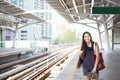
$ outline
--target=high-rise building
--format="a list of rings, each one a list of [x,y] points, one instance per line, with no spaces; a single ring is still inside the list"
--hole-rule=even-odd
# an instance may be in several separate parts
[[[41,24],[38,24],[30,25],[19,30],[17,36],[17,40],[48,40],[48,42],[51,38],[52,32],[52,28],[51,23],[45,23]],[[50,10],[50,8],[44,0],[30,0],[32,1],[28,0],[7,0],[10,2],[27,11],[32,10],[36,10],[34,11],[41,10]],[[47,12],[47,11],[45,12],[36,12],[35,14],[39,17],[45,20],[50,20],[52,19],[51,12]]]
[[[35,3],[34,8],[34,10],[46,10],[46,12],[42,12],[40,13],[36,13],[39,17],[45,20],[51,20],[51,16],[52,18],[51,13],[52,12],[47,12],[48,11],[51,9],[50,6],[48,6],[46,2],[44,1],[46,0],[34,0],[34,5]],[[44,39],[51,39],[51,34],[52,36],[51,32],[52,33],[51,23],[48,23],[44,24],[39,24],[41,25],[38,24],[37,26],[40,26],[39,29],[41,32],[39,33],[41,37],[39,38]]]

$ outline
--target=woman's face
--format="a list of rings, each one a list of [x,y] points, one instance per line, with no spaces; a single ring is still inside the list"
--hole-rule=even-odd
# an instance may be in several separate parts
[[[87,34],[84,34],[84,39],[87,43],[90,42],[91,38],[89,34],[85,33]]]

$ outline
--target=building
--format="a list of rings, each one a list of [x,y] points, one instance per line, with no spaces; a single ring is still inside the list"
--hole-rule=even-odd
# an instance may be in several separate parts
[[[36,13],[39,17],[45,20],[51,20],[52,19],[51,16],[52,18],[51,14],[52,16],[51,12],[47,12],[47,11],[51,9],[50,6],[48,6],[46,2],[44,1],[46,0],[34,0],[34,5],[35,3],[34,8],[34,10],[46,10],[46,12],[42,12],[40,13]],[[37,34],[39,34],[39,38],[43,40],[47,40],[51,39],[52,32],[52,28],[50,23],[45,23],[47,24],[39,24],[36,26],[40,26],[38,32],[37,30]],[[39,31],[40,31],[40,32],[39,33]]]
[[[49,23],[45,23],[43,24],[38,24],[30,25],[19,30],[17,36],[17,40],[31,40],[29,41],[34,40],[44,40],[49,41],[51,40],[52,30],[52,25]],[[50,10],[50,8],[46,3],[44,0],[30,0],[32,1],[26,0],[7,0],[13,4],[14,4],[18,6],[21,8],[22,8],[27,11],[32,10]],[[51,12],[45,12],[41,13],[37,12],[35,14],[41,18],[45,20],[51,20]]]

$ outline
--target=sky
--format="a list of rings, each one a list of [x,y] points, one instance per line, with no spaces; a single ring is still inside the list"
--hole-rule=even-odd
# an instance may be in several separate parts
[[[97,38],[94,40],[98,39],[98,31],[92,28],[88,27],[84,25],[74,23],[70,23],[63,17],[57,12],[54,10],[52,12],[52,22],[51,20],[52,25],[52,29],[53,29],[52,33],[52,37],[53,39],[57,37],[57,35],[61,34],[67,30],[68,29],[77,29],[77,32],[81,34],[83,34],[83,32],[88,31],[90,32],[93,37],[93,38]],[[87,22],[85,21],[90,22],[92,21],[89,20],[84,20],[80,22]],[[91,24],[91,26],[97,27],[97,25],[95,24]],[[80,37],[81,39],[81,36]]]

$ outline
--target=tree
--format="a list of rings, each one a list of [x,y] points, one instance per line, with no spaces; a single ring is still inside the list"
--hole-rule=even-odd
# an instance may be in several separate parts
[[[76,43],[81,41],[80,37],[80,33],[78,33],[77,34],[76,29],[70,30],[72,29],[68,29],[65,33],[58,35],[56,41],[57,39],[58,43],[63,43],[61,44],[68,43],[68,44],[71,43]]]

